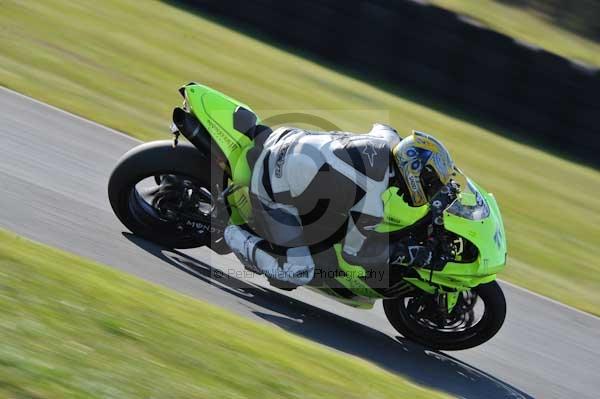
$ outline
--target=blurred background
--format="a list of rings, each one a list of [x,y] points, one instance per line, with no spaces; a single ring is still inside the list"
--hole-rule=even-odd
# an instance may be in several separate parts
[[[526,11],[542,17],[552,23],[560,27],[597,41],[600,37],[600,4],[593,0],[570,1],[568,0],[499,0],[500,3],[504,3],[508,5],[518,6]],[[440,2],[442,4],[450,5],[450,1],[446,3]]]
[[[524,140],[553,148],[563,155],[573,155],[598,165],[597,153],[600,128],[597,123],[599,81],[592,49],[584,47],[569,60],[553,53],[563,48],[544,37],[543,24],[584,34],[593,39],[594,25],[600,6],[584,1],[574,6],[564,7],[567,2],[515,1],[519,8],[506,10],[522,12],[521,18],[509,20],[510,15],[500,14],[486,2],[439,1],[433,2],[467,14],[457,15],[443,8],[428,5],[424,2],[371,0],[329,1],[310,1],[291,4],[274,1],[248,2],[210,2],[190,0],[173,2],[190,6],[247,29],[250,33],[261,34],[281,45],[299,49],[328,65],[389,90],[407,92],[405,96],[455,115],[467,114],[488,126],[494,123],[521,133]],[[538,19],[537,25],[530,24],[528,19]],[[581,140],[593,145],[581,146]]]
[[[380,115],[403,135],[416,128],[433,134],[446,144],[461,168],[497,197],[505,219],[509,248],[508,267],[500,278],[594,315],[600,315],[600,127],[600,2],[589,0],[428,0],[311,0],[287,2],[272,0],[168,0],[40,1],[0,0],[0,85],[113,128],[141,140],[168,139],[171,110],[181,102],[176,88],[190,81],[206,84],[250,105],[260,115],[311,110],[347,131],[366,132]],[[11,250],[8,245],[0,253],[6,258]],[[14,283],[21,281],[15,269]]]

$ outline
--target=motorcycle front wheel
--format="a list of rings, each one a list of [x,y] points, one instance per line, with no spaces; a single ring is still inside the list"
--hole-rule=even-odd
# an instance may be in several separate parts
[[[440,310],[433,295],[422,292],[417,292],[407,296],[384,300],[383,304],[385,313],[392,326],[406,338],[432,349],[441,350],[464,350],[480,345],[492,338],[500,329],[504,322],[506,314],[506,304],[505,297],[498,283],[494,281],[479,286],[467,292],[461,293],[458,301],[452,312],[448,314]]]

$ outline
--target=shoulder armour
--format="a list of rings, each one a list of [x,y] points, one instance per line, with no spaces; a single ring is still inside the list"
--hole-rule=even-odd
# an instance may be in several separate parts
[[[359,172],[376,181],[380,181],[384,178],[389,166],[389,158],[390,150],[389,146],[385,140],[366,135],[358,135],[342,140],[336,140],[333,146],[333,153],[340,159],[353,167]]]

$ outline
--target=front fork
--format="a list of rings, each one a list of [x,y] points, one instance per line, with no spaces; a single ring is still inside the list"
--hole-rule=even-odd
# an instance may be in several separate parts
[[[450,314],[456,305],[460,294],[459,292],[450,292],[446,293],[438,293],[434,294],[436,303],[439,311],[445,314]]]
[[[417,287],[429,295],[433,295],[436,303],[439,310],[445,313],[450,313],[454,308],[456,304],[461,293],[459,290],[447,292],[441,291],[437,288],[430,284],[428,282],[418,278],[406,278],[404,279]]]

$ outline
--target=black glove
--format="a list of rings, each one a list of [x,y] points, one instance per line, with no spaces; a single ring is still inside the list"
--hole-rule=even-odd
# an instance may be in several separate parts
[[[393,248],[390,254],[390,264],[396,264],[410,267],[415,266],[422,267],[427,266],[432,262],[433,256],[433,250],[427,246],[417,245],[411,245],[397,244],[392,246]]]

